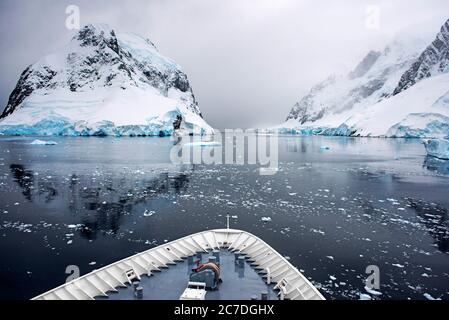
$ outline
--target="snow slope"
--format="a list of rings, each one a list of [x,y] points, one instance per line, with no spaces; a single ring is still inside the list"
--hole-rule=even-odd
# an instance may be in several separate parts
[[[429,40],[412,36],[401,36],[388,45],[382,53],[371,51],[348,76],[333,76],[316,86],[293,107],[285,123],[273,128],[285,133],[364,136],[403,137],[443,137],[449,134],[449,79],[448,74],[449,48],[449,19],[443,26],[434,41],[428,46]]]
[[[60,51],[45,57],[25,70],[12,94],[0,120],[0,134],[12,135],[167,135],[173,131],[172,123],[178,114],[182,114],[184,130],[201,134],[212,133],[213,129],[204,121],[186,76],[175,62],[160,54],[153,43],[134,34],[117,34],[106,25],[87,25],[76,34],[70,43]]]
[[[426,41],[422,39],[419,38],[415,39],[401,39],[401,41],[396,40],[389,44],[383,52],[370,51],[367,55],[348,75],[331,76],[321,83],[312,88],[309,94],[302,98],[293,108],[286,120],[295,119],[301,124],[313,122],[327,116],[337,115],[361,105],[368,106],[384,99],[390,96],[397,85],[403,73],[409,68],[425,47]]]

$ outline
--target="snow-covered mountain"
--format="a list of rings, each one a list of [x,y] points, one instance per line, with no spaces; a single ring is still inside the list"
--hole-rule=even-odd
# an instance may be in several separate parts
[[[36,135],[155,135],[170,134],[174,128],[172,124],[178,113],[184,117],[183,126],[185,130],[200,133],[212,133],[213,129],[203,119],[186,75],[174,61],[163,56],[151,41],[134,34],[117,33],[106,25],[94,25],[90,24],[81,29],[63,49],[47,56],[30,66],[22,73],[16,87],[11,94],[7,105],[0,117],[0,134],[11,135],[23,134]]]
[[[429,45],[431,39],[418,37],[411,35],[399,37],[393,41],[381,52],[372,51],[347,75],[330,77],[316,86],[293,107],[288,116],[286,122],[277,127],[282,132],[308,134],[404,137],[435,137],[448,136],[449,129],[449,19],[442,27],[435,40]]]

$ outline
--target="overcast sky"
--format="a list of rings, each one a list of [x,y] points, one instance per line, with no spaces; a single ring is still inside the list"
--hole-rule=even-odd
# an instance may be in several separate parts
[[[25,67],[43,56],[56,50],[69,41],[74,32],[65,27],[67,4],[79,5],[82,24],[99,22],[106,23],[118,31],[131,31],[151,39],[163,54],[177,61],[187,74],[205,119],[215,128],[243,128],[278,124],[285,119],[292,105],[315,84],[333,73],[337,74],[349,72],[369,50],[382,48],[398,32],[420,22],[436,32],[449,16],[449,0],[327,0],[161,0],[157,1],[145,0],[82,0],[0,0],[0,28],[1,72],[0,97],[1,109],[5,106],[9,95]]]

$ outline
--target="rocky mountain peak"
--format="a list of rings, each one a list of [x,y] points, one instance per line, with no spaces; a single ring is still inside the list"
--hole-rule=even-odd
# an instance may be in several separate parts
[[[114,30],[109,28],[109,26],[101,24],[88,24],[81,29],[72,39],[80,42],[80,46],[84,47],[91,46],[97,47],[98,46],[104,48],[105,45],[112,49],[115,53],[119,54],[119,47],[117,38]]]
[[[419,57],[412,65],[402,76],[398,84],[393,93],[395,95],[407,89],[423,79],[439,74],[449,72],[449,20],[447,20],[441,28],[435,39],[422,53]]]

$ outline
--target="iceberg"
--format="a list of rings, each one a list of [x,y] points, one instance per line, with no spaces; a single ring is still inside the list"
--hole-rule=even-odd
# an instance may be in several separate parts
[[[423,163],[423,167],[427,169],[428,170],[436,172],[436,173],[445,175],[449,175],[449,161],[431,156],[427,155]]]
[[[434,157],[445,160],[449,160],[449,140],[447,139],[429,139],[423,141],[428,155]]]

